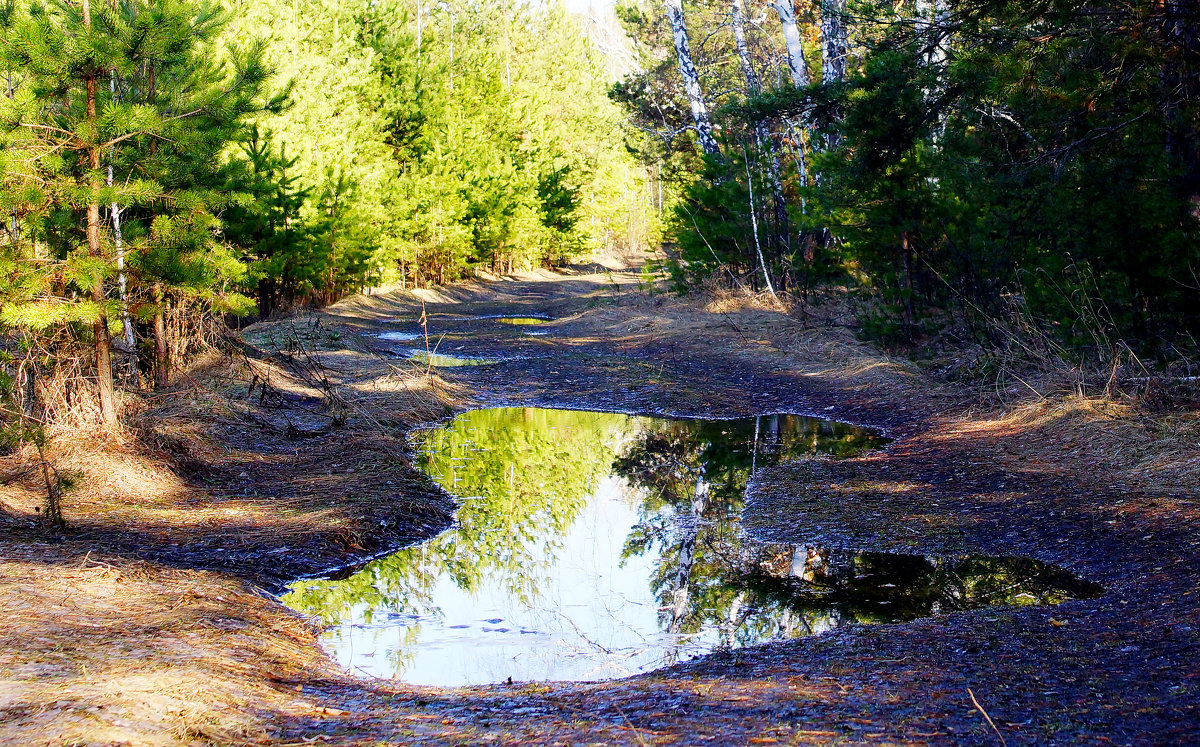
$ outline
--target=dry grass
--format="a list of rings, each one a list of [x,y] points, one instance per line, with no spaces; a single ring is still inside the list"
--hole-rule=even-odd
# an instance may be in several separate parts
[[[312,631],[299,619],[281,612],[275,602],[247,592],[243,584],[215,574],[166,570],[152,565],[87,554],[81,558],[57,546],[33,544],[8,547],[0,568],[0,592],[8,602],[0,609],[0,698],[0,742],[17,745],[105,744],[178,745],[197,741],[245,744],[268,736],[274,715],[316,710],[295,691],[293,683],[321,675],[338,676],[315,651]]]
[[[1044,339],[1020,343],[1032,334],[1022,326],[1024,338],[1012,331],[1013,347],[1019,351],[1037,350],[1036,360],[1011,353],[994,379],[964,383],[943,380],[903,358],[892,356],[854,337],[852,308],[835,298],[822,298],[819,307],[791,303],[785,312],[768,293],[711,292],[702,309],[732,322],[755,351],[781,353],[807,376],[849,387],[865,386],[875,390],[877,399],[892,399],[939,415],[929,437],[979,452],[1018,471],[1046,471],[1069,476],[1095,487],[1119,486],[1162,494],[1200,495],[1200,411],[1179,407],[1146,407],[1152,397],[1169,400],[1131,354],[1113,357],[1114,367],[1087,372],[1055,355]],[[950,370],[946,365],[936,362],[929,369]]]
[[[444,521],[450,505],[426,489],[404,459],[398,426],[442,414],[447,402],[436,378],[416,370],[379,370],[372,383],[352,366],[355,356],[379,364],[364,352],[328,347],[298,367],[280,361],[232,358],[210,351],[177,376],[172,389],[148,395],[130,415],[131,428],[122,433],[60,429],[52,433],[47,454],[62,481],[66,536],[45,536],[33,529],[45,495],[33,450],[7,455],[0,463],[6,478],[0,494],[0,596],[0,743],[18,745],[102,744],[177,745],[198,743],[249,744],[272,738],[284,720],[330,713],[294,689],[325,678],[342,678],[316,647],[312,629],[272,600],[252,592],[241,578],[278,578],[280,552],[288,553],[291,574],[308,562],[312,570],[377,548],[380,541],[423,532],[421,521]],[[297,437],[288,426],[327,428],[322,437]],[[322,363],[325,358],[357,374],[343,379]],[[237,576],[194,569],[198,566],[238,567]],[[333,399],[346,408],[337,427],[331,427]]]
[[[1188,410],[1166,414],[1149,414],[1139,409],[1133,400],[1117,396],[1087,396],[1071,394],[1033,400],[986,415],[967,413],[950,422],[935,438],[951,441],[973,441],[992,449],[997,458],[1013,463],[1018,469],[1069,475],[1081,483],[1100,488],[1116,486],[1159,494],[1200,494],[1200,413]]]
[[[151,745],[280,742],[297,723],[321,722],[302,734],[311,739],[340,712],[325,686],[342,680],[318,651],[306,624],[230,575],[194,569],[217,558],[241,576],[267,575],[279,552],[316,562],[374,548],[383,535],[394,540],[397,517],[445,516],[446,506],[422,490],[404,457],[402,428],[438,417],[469,396],[429,371],[374,354],[357,331],[377,331],[383,318],[419,315],[420,300],[410,295],[349,299],[323,313],[252,327],[247,334],[275,358],[205,356],[176,378],[174,389],[148,396],[133,415],[137,427],[125,434],[61,432],[51,441],[51,458],[72,484],[62,507],[72,530],[64,540],[31,540],[25,528],[1,527],[0,592],[7,601],[0,610],[0,744],[130,743]],[[837,307],[785,312],[759,296],[695,302],[630,290],[640,282],[638,275],[613,273],[577,278],[542,278],[438,290],[437,300],[515,299],[542,282],[563,284],[590,305],[563,318],[563,349],[592,342],[635,351],[676,345],[684,355],[747,361],[887,413],[906,407],[920,426],[910,443],[1011,470],[1184,495],[1200,494],[1199,422],[1194,413],[1148,415],[1134,400],[1066,395],[980,404],[977,393],[932,377],[855,339]],[[844,490],[878,494],[881,512],[932,490],[919,476],[891,474],[888,459],[878,456],[882,472],[846,480]],[[41,483],[17,457],[1,466],[12,478],[0,492],[0,516],[28,525],[41,499]],[[395,724],[433,717],[425,705],[386,705],[359,692],[354,702],[387,709],[371,739],[395,736]],[[764,701],[743,685],[718,678],[700,680],[718,693]],[[563,725],[571,740],[595,737],[614,727]],[[849,494],[835,504],[859,514],[873,505]],[[813,731],[815,742],[840,732]],[[747,683],[784,682],[763,677]]]

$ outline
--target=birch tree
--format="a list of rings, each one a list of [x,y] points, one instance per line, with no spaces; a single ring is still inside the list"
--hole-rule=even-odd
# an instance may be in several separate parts
[[[781,167],[777,146],[764,120],[757,120],[752,127],[758,152],[765,152],[768,181],[772,192],[775,226],[776,259],[780,259],[787,254],[790,230],[786,204],[786,197],[781,177]],[[748,97],[758,96],[762,90],[760,80],[754,68],[746,38],[743,0],[731,0],[731,18],[735,39],[735,43]],[[770,276],[759,249],[760,261],[767,286],[774,293]],[[752,184],[750,194],[752,199]]]
[[[720,150],[713,133],[713,128],[697,70],[693,60],[685,18],[681,0],[664,0],[680,71],[692,118],[700,146],[705,155],[715,158],[720,158]]]
[[[775,0],[772,6],[778,14],[782,29],[787,63],[792,84],[797,88],[803,88],[809,85],[811,80],[806,61],[804,57],[801,37],[795,14],[793,0]]]
[[[824,0],[821,4],[822,70],[822,82],[828,86],[843,83],[846,78],[848,47],[848,35],[846,23],[846,0]],[[833,151],[841,145],[841,137],[834,128],[826,138],[826,146]],[[835,111],[835,117],[839,116]]]

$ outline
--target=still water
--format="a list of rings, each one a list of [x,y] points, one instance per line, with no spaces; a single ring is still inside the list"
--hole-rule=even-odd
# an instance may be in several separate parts
[[[596,680],[628,676],[725,648],[822,632],[850,622],[885,622],[992,604],[1049,604],[1099,591],[1060,570],[1028,560],[995,558],[944,559],[837,551],[821,547],[753,543],[744,537],[738,521],[748,480],[755,468],[814,453],[842,457],[880,446],[883,440],[868,430],[791,415],[717,421],[671,419],[606,413],[523,408],[469,411],[442,427],[418,433],[415,440],[423,469],[462,501],[454,527],[430,541],[375,561],[345,580],[298,581],[283,601],[325,622],[324,645],[345,666],[361,673],[430,685],[458,685],[527,680]]]
[[[540,325],[548,323],[550,319],[542,317],[532,317],[511,316],[507,317],[495,317],[496,321],[503,324],[522,326]]]

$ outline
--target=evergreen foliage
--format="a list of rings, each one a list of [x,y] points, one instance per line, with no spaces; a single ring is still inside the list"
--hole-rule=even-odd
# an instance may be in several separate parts
[[[1081,355],[1099,355],[1122,342],[1149,354],[1186,343],[1200,316],[1198,225],[1200,193],[1200,6],[1190,1],[1129,0],[1102,8],[1073,0],[1025,5],[987,0],[901,4],[875,1],[794,3],[810,85],[798,86],[787,65],[779,16],[748,8],[748,62],[766,88],[758,94],[742,78],[733,49],[735,18],[730,6],[701,0],[687,7],[695,57],[721,146],[721,158],[700,164],[689,136],[688,108],[659,5],[626,5],[621,13],[647,64],[612,89],[639,131],[660,134],[662,146],[641,150],[645,162],[662,164],[680,198],[670,237],[678,248],[672,267],[683,287],[705,276],[755,287],[772,278],[776,287],[826,278],[850,281],[877,299],[878,317],[868,328],[889,341],[912,340],[951,311],[968,321],[983,343],[991,333],[987,322],[1020,310]],[[779,158],[789,221],[772,218],[767,164]],[[762,263],[751,240],[756,224],[775,240]],[[751,186],[759,198],[752,210],[748,200]],[[848,28],[844,42],[830,36]]]
[[[239,6],[236,33],[254,33],[264,37],[283,78],[294,82],[292,108],[261,122],[297,161],[290,169],[306,196],[300,215],[315,243],[309,257],[325,280],[287,298],[328,301],[369,282],[442,283],[481,269],[504,271],[555,264],[600,248],[638,247],[646,242],[645,183],[622,144],[618,109],[607,99],[601,59],[583,35],[578,22],[558,8],[496,0],[488,3],[439,3],[387,0],[365,6],[289,1]]]
[[[228,314],[269,316],[281,307],[335,300],[371,284],[442,282],[484,269],[509,271],[563,262],[596,249],[641,248],[653,232],[653,215],[645,208],[643,172],[622,145],[618,108],[606,98],[602,61],[575,20],[557,7],[508,1],[431,4],[414,0],[383,0],[369,4],[296,0],[219,4],[195,0],[120,0],[114,3],[33,0],[0,4],[0,69],[6,74],[0,108],[0,183],[0,321],[8,343],[0,394],[37,409],[39,384],[65,371],[58,360],[87,361],[65,377],[91,390],[99,412],[76,413],[78,422],[117,422],[117,383],[138,388],[145,376],[161,387],[200,323]]]

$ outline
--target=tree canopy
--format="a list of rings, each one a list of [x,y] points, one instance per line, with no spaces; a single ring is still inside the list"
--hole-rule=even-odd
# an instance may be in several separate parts
[[[981,341],[991,334],[986,320],[1024,314],[1064,348],[1086,355],[1121,343],[1149,355],[1186,345],[1200,313],[1200,285],[1197,281],[1197,219],[1200,202],[1200,137],[1196,107],[1200,73],[1200,10],[1194,2],[1125,2],[1101,6],[1077,0],[1017,4],[991,1],[902,3],[832,0],[743,4],[698,2],[683,7],[691,37],[704,40],[684,51],[665,24],[675,11],[648,2],[623,5],[622,18],[641,49],[644,68],[612,88],[639,131],[653,133],[640,155],[666,172],[678,197],[670,232],[676,281],[684,287],[710,276],[731,285],[806,289],[821,279],[847,283],[878,299],[877,311],[864,319],[866,331],[887,340],[914,339],[950,313],[966,320]],[[708,127],[716,134],[717,150],[691,138]],[[712,124],[696,119],[696,96],[711,114]]]

